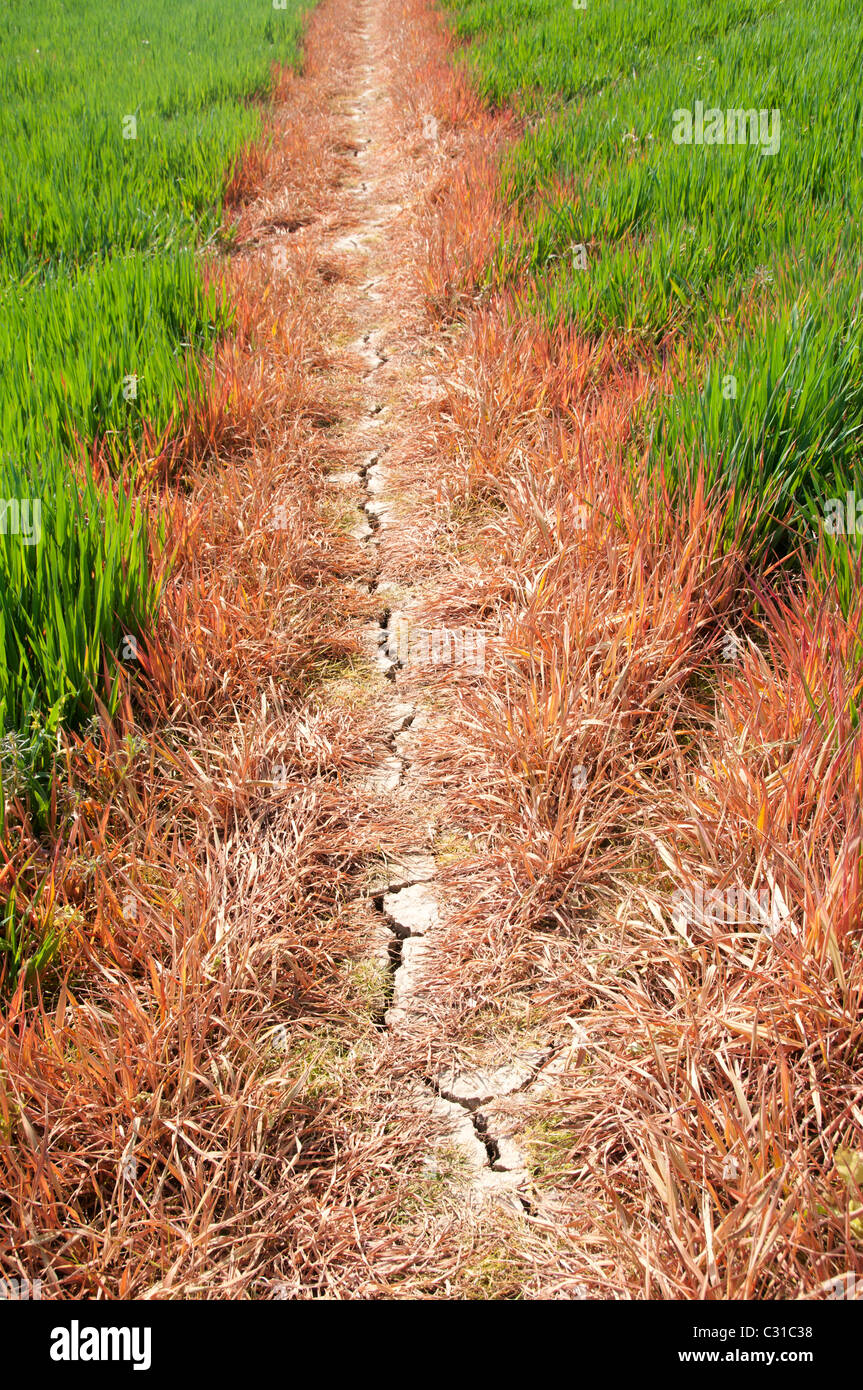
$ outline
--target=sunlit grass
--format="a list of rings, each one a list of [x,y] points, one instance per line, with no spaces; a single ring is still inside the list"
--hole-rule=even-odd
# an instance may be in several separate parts
[[[7,791],[43,802],[57,729],[92,714],[96,693],[108,704],[119,641],[152,625],[158,597],[151,565],[153,529],[148,525],[145,486],[134,461],[145,444],[153,448],[184,423],[208,387],[205,357],[232,322],[219,283],[203,279],[200,249],[213,241],[223,220],[224,193],[237,158],[262,132],[259,98],[270,89],[274,64],[295,62],[303,5],[296,0],[280,11],[263,2],[241,6],[230,0],[151,0],[143,6],[118,6],[107,0],[81,0],[73,21],[60,0],[10,0],[0,14],[0,382],[0,726]],[[22,516],[41,523],[27,535]]]
[[[677,389],[653,406],[651,462],[671,476],[692,477],[700,466],[736,500],[729,521],[747,518],[753,560],[812,537],[829,497],[845,494],[860,467],[863,424],[859,263],[863,167],[863,128],[855,78],[860,59],[859,17],[849,0],[830,0],[815,16],[806,1],[724,0],[718,4],[680,0],[611,0],[577,9],[567,0],[469,0],[451,5],[457,32],[473,41],[464,58],[488,99],[516,101],[531,117],[526,135],[505,159],[504,182],[523,212],[521,231],[504,233],[491,275],[518,288],[524,310],[536,310],[549,325],[568,319],[592,339],[611,341],[619,353],[677,371]],[[672,138],[677,110],[693,111],[698,100],[707,109],[764,111],[778,137],[775,144],[747,143],[676,144]]]

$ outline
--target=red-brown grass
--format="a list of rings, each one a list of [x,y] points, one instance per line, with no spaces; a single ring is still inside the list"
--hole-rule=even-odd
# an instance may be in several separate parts
[[[535,1126],[556,1162],[536,1180],[553,1206],[555,1238],[538,1289],[585,1288],[602,1296],[717,1298],[825,1296],[837,1276],[862,1269],[863,1111],[857,1073],[861,1044],[860,859],[861,849],[860,610],[845,618],[808,568],[799,582],[748,574],[743,534],[731,548],[720,546],[724,501],[697,488],[683,506],[629,456],[629,419],[647,383],[647,367],[625,369],[562,325],[554,331],[515,312],[516,293],[471,301],[491,240],[483,217],[473,246],[466,184],[456,199],[432,201],[423,215],[429,254],[417,277],[417,292],[466,316],[464,331],[440,368],[446,388],[422,427],[424,516],[417,526],[449,559],[428,619],[486,626],[492,654],[482,681],[449,683],[447,737],[425,747],[429,775],[449,794],[453,817],[473,850],[449,875],[462,905],[432,983],[437,1052],[499,1053],[514,1011],[564,1048],[548,1098],[520,1102],[520,1123]],[[757,920],[679,922],[673,910],[682,892],[767,891],[780,906],[778,930],[767,933]],[[721,656],[729,631],[741,638],[736,665]],[[496,162],[492,151],[481,176],[493,202]]]
[[[270,137],[248,153],[232,178],[233,251],[214,266],[236,313],[236,333],[216,351],[208,394],[164,439],[144,440],[141,462],[150,468],[150,508],[165,532],[155,563],[164,584],[157,628],[144,639],[117,716],[63,743],[49,836],[36,838],[22,806],[10,806],[0,893],[16,890],[36,936],[52,927],[61,944],[52,966],[35,979],[24,966],[0,1013],[0,1275],[42,1279],[46,1297],[263,1297],[377,1290],[428,1262],[384,1215],[402,1203],[415,1136],[409,1123],[394,1127],[386,1084],[374,1081],[374,1018],[349,966],[368,943],[345,903],[361,882],[366,858],[405,833],[354,776],[384,751],[384,732],[361,705],[349,710],[326,698],[325,677],[348,667],[371,601],[355,583],[368,562],[344,532],[323,483],[341,448],[328,429],[352,398],[326,345],[335,329],[315,224],[338,216],[338,187],[346,169],[332,93],[353,60],[349,25],[336,3],[310,20],[307,76],[281,75]],[[345,1075],[345,1103],[308,1085],[318,1038],[340,1026],[370,1054]]]

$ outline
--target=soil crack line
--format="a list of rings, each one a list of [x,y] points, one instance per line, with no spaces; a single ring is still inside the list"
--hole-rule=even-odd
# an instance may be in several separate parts
[[[342,146],[362,162],[363,181],[353,188],[358,214],[350,232],[334,245],[359,271],[355,278],[353,361],[361,387],[353,436],[368,449],[352,476],[358,488],[357,523],[351,533],[368,555],[367,592],[388,596],[362,634],[364,648],[374,668],[392,684],[377,695],[379,707],[388,713],[385,749],[366,784],[377,796],[396,798],[404,796],[406,771],[414,766],[407,731],[414,727],[418,711],[413,704],[400,704],[389,710],[398,676],[402,671],[397,626],[411,600],[385,577],[387,533],[396,539],[401,519],[383,460],[400,428],[398,398],[390,392],[390,382],[405,379],[399,356],[403,350],[412,368],[416,357],[413,343],[401,345],[386,306],[397,301],[398,274],[392,270],[387,235],[402,209],[391,196],[398,188],[398,161],[377,134],[387,126],[384,110],[390,99],[385,14],[365,4],[361,14],[371,21],[358,29],[359,70],[367,63],[368,90],[358,70],[355,89],[346,95],[346,120],[351,121]],[[435,859],[428,846],[384,857],[371,885],[360,896],[372,905],[376,921],[377,959],[385,971],[382,998],[372,1023],[397,1044],[425,1023],[419,996],[427,981],[445,915]],[[447,1144],[457,1150],[466,1180],[466,1198],[470,1205],[495,1197],[525,1210],[530,1206],[517,1190],[529,1179],[525,1159],[487,1107],[490,1101],[528,1084],[537,1071],[534,1065],[517,1070],[498,1067],[492,1087],[476,1083],[479,1073],[465,1071],[441,1077],[419,1076],[403,1084],[404,1104],[428,1117],[435,1145]]]

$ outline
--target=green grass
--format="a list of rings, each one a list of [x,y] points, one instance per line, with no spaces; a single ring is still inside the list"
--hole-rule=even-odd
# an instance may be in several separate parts
[[[0,479],[0,760],[8,792],[10,776],[37,800],[44,799],[57,727],[88,718],[105,669],[109,670],[126,633],[146,633],[154,621],[157,599],[148,559],[149,541],[140,488],[128,461],[146,426],[160,436],[206,387],[206,356],[232,320],[219,286],[203,287],[201,255],[216,240],[223,216],[223,191],[235,159],[261,132],[261,99],[269,89],[274,63],[296,62],[304,0],[275,9],[271,0],[150,0],[134,4],[103,0],[5,0],[0,15]],[[94,442],[108,455],[119,483],[110,496],[79,463]],[[21,521],[39,508],[41,525],[26,537]]]
[[[42,901],[45,888],[44,881],[22,912],[18,902],[16,888],[12,888],[0,909],[0,986],[4,993],[12,994],[22,977],[28,983],[34,979],[44,980],[45,974],[61,951],[66,917],[70,915],[70,909],[45,909]]]
[[[528,236],[502,249],[491,276],[525,282],[524,304],[553,322],[565,317],[594,339],[610,337],[629,354],[684,363],[680,387],[640,422],[639,445],[649,442],[653,465],[689,477],[699,465],[734,498],[736,514],[746,514],[753,556],[790,548],[824,513],[828,498],[855,486],[863,449],[861,258],[863,195],[863,100],[859,80],[863,49],[858,6],[850,0],[827,0],[815,9],[807,0],[588,0],[583,11],[564,0],[449,0],[457,32],[472,42],[463,56],[489,101],[514,101],[531,115],[528,133],[507,159],[504,175],[518,204],[531,210]],[[756,143],[675,143],[676,113],[701,101],[705,109],[765,111],[780,137],[771,154]]]
[[[303,6],[290,0],[285,10],[274,10],[272,0],[142,0],[133,4],[107,0],[7,0],[0,15],[0,129],[5,151],[0,183],[0,268],[4,278],[52,272],[133,251],[170,250],[195,244],[220,226],[222,177],[243,144],[260,134],[260,115],[250,98],[267,94],[273,63],[295,59]],[[124,139],[124,123],[130,115],[137,119],[136,139]]]
[[[73,485],[61,456],[41,458],[36,489],[41,493],[22,514],[19,533],[0,535],[0,727],[3,731],[0,770],[0,812],[8,793],[22,793],[38,812],[44,807],[58,727],[82,723],[94,708],[93,693],[100,688],[104,668],[122,660],[125,636],[146,632],[155,619],[157,595],[149,573],[147,530],[141,509],[123,486],[108,495],[90,477],[82,486]],[[20,498],[35,482],[7,463],[0,465],[0,487],[4,499]]]

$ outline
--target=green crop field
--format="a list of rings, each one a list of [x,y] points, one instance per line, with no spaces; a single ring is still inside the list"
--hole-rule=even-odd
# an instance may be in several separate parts
[[[220,229],[225,179],[241,149],[261,132],[260,98],[268,92],[273,64],[296,61],[303,0],[287,0],[279,10],[269,0],[148,0],[129,6],[109,0],[5,0],[0,13],[0,678],[0,732],[4,781],[39,791],[57,726],[87,717],[107,654],[117,654],[124,633],[142,630],[152,620],[156,599],[148,564],[148,539],[127,455],[146,424],[161,434],[177,410],[193,401],[205,382],[204,356],[231,318],[218,293],[202,283],[200,255]],[[80,467],[69,468],[96,441],[108,452],[119,483],[110,494]]]
[[[530,212],[530,233],[516,245],[502,243],[496,274],[526,284],[526,303],[552,321],[563,315],[593,338],[611,337],[622,350],[673,365],[677,390],[638,421],[637,446],[674,477],[692,476],[697,466],[735,497],[732,519],[743,513],[754,559],[811,537],[823,521],[847,581],[850,539],[831,524],[829,499],[853,491],[863,449],[861,270],[863,170],[863,104],[859,76],[863,59],[859,6],[851,0],[828,0],[815,8],[806,0],[583,0],[481,0],[449,0],[456,32],[470,42],[464,58],[487,99],[516,102],[531,118],[526,136],[508,158],[505,176],[516,200]]]

